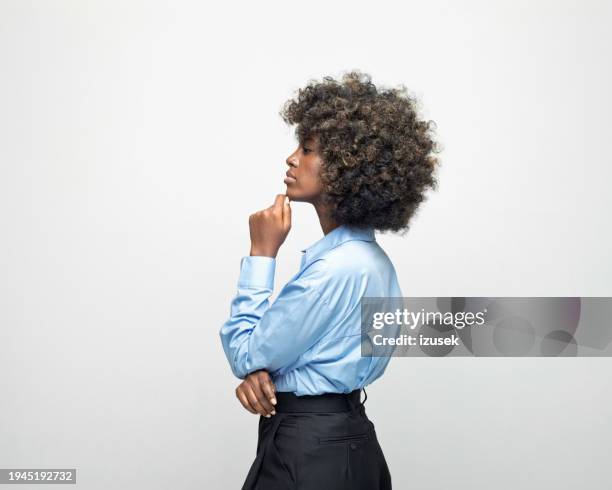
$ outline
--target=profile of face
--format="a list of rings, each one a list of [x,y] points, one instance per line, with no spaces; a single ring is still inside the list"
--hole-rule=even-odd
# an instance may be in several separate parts
[[[286,194],[291,201],[297,201],[314,203],[321,197],[322,187],[319,175],[322,164],[322,159],[319,153],[318,141],[316,137],[309,137],[286,159],[286,163],[289,167],[286,173],[286,177],[284,181],[287,187]]]

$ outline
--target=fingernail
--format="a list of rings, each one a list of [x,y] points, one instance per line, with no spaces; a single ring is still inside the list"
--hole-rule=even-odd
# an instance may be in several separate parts
[[[265,416],[266,418],[270,418],[272,416],[270,414],[266,414]]]
[[[273,415],[275,415],[276,413],[273,409],[271,413]]]
[[[272,398],[271,401],[271,403],[275,405],[277,402],[276,398]]]

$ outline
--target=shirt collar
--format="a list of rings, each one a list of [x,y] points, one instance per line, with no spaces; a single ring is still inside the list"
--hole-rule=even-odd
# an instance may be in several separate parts
[[[323,253],[332,249],[347,241],[355,240],[368,241],[368,242],[375,241],[375,235],[373,227],[360,228],[346,225],[341,225],[335,228],[309,247],[301,250],[304,254],[302,257],[302,267],[316,258],[322,255]]]

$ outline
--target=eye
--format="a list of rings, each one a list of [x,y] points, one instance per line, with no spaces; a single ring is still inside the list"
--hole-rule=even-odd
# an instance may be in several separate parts
[[[304,154],[305,153],[307,153],[311,151],[311,150],[305,147],[303,149]]]

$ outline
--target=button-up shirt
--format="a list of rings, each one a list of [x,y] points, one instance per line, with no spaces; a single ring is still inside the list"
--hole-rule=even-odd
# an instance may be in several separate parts
[[[366,386],[384,373],[390,357],[369,357],[361,355],[361,310],[360,299],[365,296],[380,297],[402,297],[393,264],[377,242],[372,228],[358,228],[342,225],[332,230],[311,246],[304,250],[299,270],[281,290],[273,303],[269,299],[274,289],[275,258],[260,256],[242,257],[236,295],[231,303],[229,318],[220,329],[220,336],[225,353],[234,374],[242,379],[255,370],[264,369],[268,371],[278,391],[289,391],[301,396],[325,393],[346,393]]]

